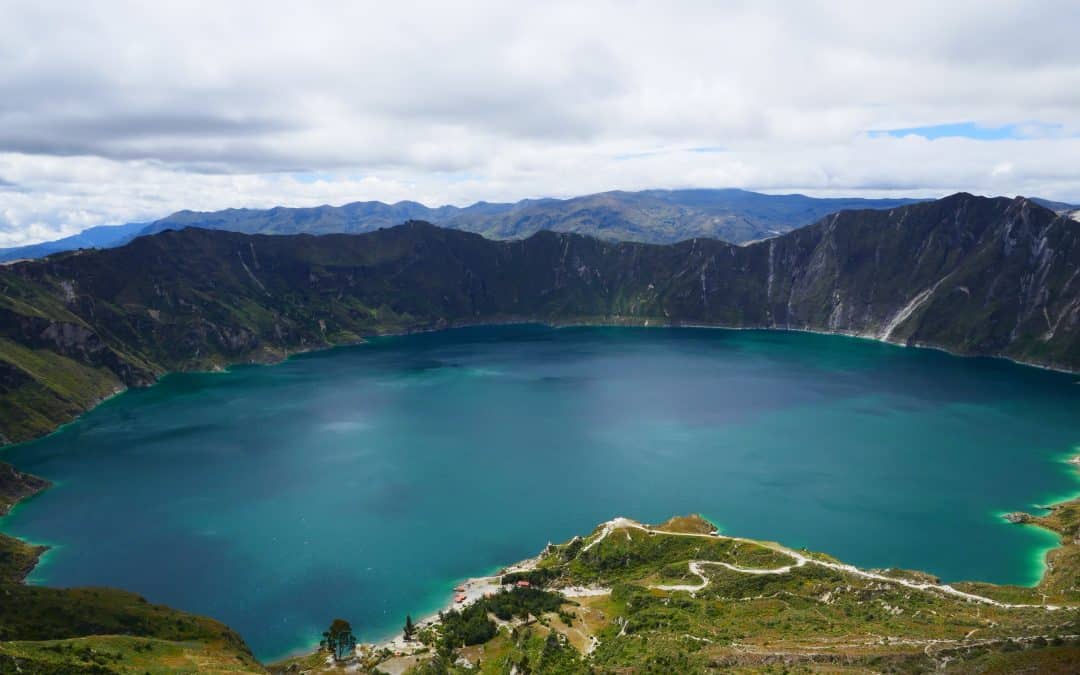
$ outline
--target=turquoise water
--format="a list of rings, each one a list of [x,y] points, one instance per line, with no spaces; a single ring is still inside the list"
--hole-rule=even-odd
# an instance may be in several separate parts
[[[783,332],[499,326],[381,339],[361,346],[306,355],[272,367],[242,367],[223,374],[174,374],[152,388],[124,393],[47,438],[4,451],[2,458],[58,483],[4,520],[4,531],[56,546],[31,578],[36,584],[120,586],[160,602],[221,619],[240,631],[262,659],[310,645],[335,615],[350,619],[364,641],[386,637],[405,620],[434,610],[449,598],[454,581],[533,555],[548,541],[564,540],[618,514],[656,523],[678,513],[702,512],[730,533],[823,550],[860,566],[921,568],[951,580],[1033,583],[1041,572],[1041,555],[1056,539],[1039,529],[1007,525],[998,514],[1069,496],[1080,488],[1065,460],[1080,444],[1080,388],[1073,377],[993,360],[969,359],[847,338]]]

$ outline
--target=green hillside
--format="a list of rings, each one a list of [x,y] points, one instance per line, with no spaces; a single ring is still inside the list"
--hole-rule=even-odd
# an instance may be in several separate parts
[[[485,322],[520,321],[733,326],[827,331],[944,348],[960,354],[998,356],[1068,370],[1080,369],[1080,224],[1026,200],[989,199],[963,194],[888,211],[847,211],[774,239],[742,247],[707,238],[665,246],[612,241],[544,231],[524,240],[498,241],[417,222],[361,235],[265,236],[189,228],[141,238],[121,248],[61,254],[0,268],[0,435],[9,443],[39,436],[124,387],[147,385],[168,371],[220,368],[232,363],[277,361],[294,352],[354,342],[376,334]]]

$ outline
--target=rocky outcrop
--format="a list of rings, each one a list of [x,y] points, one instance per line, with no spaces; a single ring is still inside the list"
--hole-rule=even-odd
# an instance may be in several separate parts
[[[1002,517],[1008,522],[1014,524],[1026,524],[1032,521],[1032,515],[1022,512],[1011,512],[1003,515]]]
[[[1074,221],[1061,217],[1027,199],[987,199],[962,194],[889,212],[845,212],[827,219],[807,231],[776,239],[777,256],[784,256],[794,274],[786,308],[778,308],[776,325],[849,333],[901,343],[934,346],[965,354],[994,355],[1074,371],[1080,362],[1077,328],[1080,314],[1080,230]]]
[[[52,484],[46,480],[17,470],[9,464],[0,462],[0,516],[6,515],[15,504],[24,499],[48,488]]]

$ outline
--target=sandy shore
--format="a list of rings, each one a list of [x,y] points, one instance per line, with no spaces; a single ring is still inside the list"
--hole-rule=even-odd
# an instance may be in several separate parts
[[[535,570],[539,557],[527,559],[503,569],[497,575],[470,578],[457,585],[453,594],[456,597],[465,596],[459,600],[452,599],[438,611],[415,622],[417,632],[439,624],[439,614],[452,609],[460,609],[471,605],[483,598],[498,592],[504,587],[500,583],[501,577],[506,574]],[[363,649],[378,651],[387,649],[397,655],[407,655],[428,648],[417,640],[406,641],[403,634],[398,634],[392,639],[373,644],[358,645],[358,650]]]

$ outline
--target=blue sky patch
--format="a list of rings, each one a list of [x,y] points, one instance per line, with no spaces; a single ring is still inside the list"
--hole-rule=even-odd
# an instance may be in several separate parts
[[[971,121],[964,122],[886,130],[870,130],[870,137],[883,137],[888,136],[900,138],[912,135],[921,136],[929,140],[944,138],[966,138],[985,141],[1012,140],[1044,137],[1061,131],[1063,125],[1038,122],[1013,123],[1000,126],[983,126]]]

